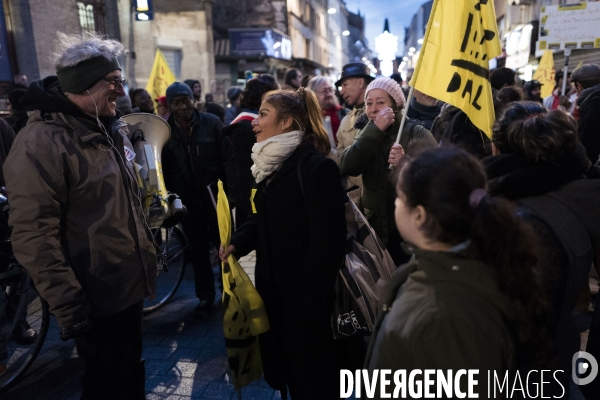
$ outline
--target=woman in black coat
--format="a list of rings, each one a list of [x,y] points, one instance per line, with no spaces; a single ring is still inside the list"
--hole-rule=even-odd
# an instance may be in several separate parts
[[[270,386],[285,393],[286,386],[294,400],[332,399],[339,397],[339,366],[335,353],[330,318],[335,297],[334,284],[345,255],[346,228],[344,208],[345,196],[338,167],[335,162],[325,157],[330,152],[330,144],[322,123],[319,104],[314,93],[302,88],[295,92],[281,90],[267,93],[259,110],[259,115],[252,123],[257,141],[252,150],[252,172],[256,182],[252,190],[251,214],[245,224],[236,231],[227,250],[221,249],[220,256],[223,261],[232,252],[239,258],[257,249],[256,286],[267,308],[271,329],[259,337],[265,378]]]
[[[573,317],[573,313],[579,294],[588,283],[588,277],[594,256],[600,249],[600,179],[586,156],[585,150],[578,141],[576,123],[571,116],[561,111],[548,111],[542,104],[527,101],[510,104],[494,126],[492,140],[493,156],[482,159],[488,176],[490,193],[517,201],[523,208],[522,214],[535,228],[544,245],[545,267],[550,281],[545,285],[551,296],[550,301],[554,311],[553,334],[557,352],[548,369],[565,371],[556,376],[567,389],[571,375],[571,359],[580,346],[580,337]],[[597,345],[591,331],[588,350]],[[560,395],[562,388],[556,387],[555,392]]]

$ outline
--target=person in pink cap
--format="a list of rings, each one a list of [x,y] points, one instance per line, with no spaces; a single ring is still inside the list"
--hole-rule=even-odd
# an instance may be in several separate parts
[[[166,96],[162,96],[154,100],[157,102],[157,114],[166,120],[169,118],[170,114],[169,109],[167,104],[167,100]]]
[[[400,236],[394,224],[394,208],[395,190],[389,179],[388,157],[398,133],[403,110],[405,106],[405,97],[398,83],[392,79],[382,77],[374,80],[366,87],[365,95],[366,113],[357,119],[355,126],[359,131],[352,145],[341,154],[339,166],[342,173],[352,176],[362,175],[364,187],[362,197],[365,215],[384,244],[397,265],[407,260],[407,256],[400,247]],[[398,157],[406,151],[409,155],[418,148],[436,147],[437,143],[432,135],[426,128],[407,119],[403,130]]]

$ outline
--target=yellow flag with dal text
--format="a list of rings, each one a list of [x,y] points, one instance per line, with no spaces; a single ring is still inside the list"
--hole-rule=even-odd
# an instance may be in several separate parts
[[[547,97],[551,95],[554,88],[555,82],[555,71],[553,58],[553,54],[551,50],[545,50],[540,60],[539,65],[536,71],[533,76],[533,78],[539,81],[543,85],[541,88],[541,97],[543,98]]]
[[[490,0],[435,0],[432,9],[418,63],[410,83],[414,88],[428,95],[456,106],[466,113],[474,125],[490,137],[494,120],[494,112],[491,88],[489,80],[489,60],[501,54],[501,49],[494,9],[494,2]]]
[[[169,67],[167,62],[162,52],[157,49],[154,61],[149,79],[146,88],[153,101],[156,108],[156,99],[162,96],[165,96],[167,87],[177,80],[174,74]]]
[[[222,263],[223,296],[222,300],[223,314],[223,326],[229,365],[234,386],[238,389],[260,378],[263,372],[258,339],[259,334],[268,331],[270,327],[264,303],[248,276],[236,259],[233,255],[229,255],[227,264]],[[227,198],[223,189],[223,184],[219,179],[218,186],[217,213],[221,244],[225,249],[229,247],[232,228],[230,211]]]

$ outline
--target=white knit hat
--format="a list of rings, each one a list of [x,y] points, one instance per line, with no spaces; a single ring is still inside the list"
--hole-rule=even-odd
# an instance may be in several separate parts
[[[366,103],[366,98],[370,90],[375,89],[382,89],[392,97],[395,101],[398,107],[404,108],[405,104],[405,97],[398,83],[394,80],[390,78],[385,77],[381,77],[372,81],[367,87],[365,93],[365,101]]]

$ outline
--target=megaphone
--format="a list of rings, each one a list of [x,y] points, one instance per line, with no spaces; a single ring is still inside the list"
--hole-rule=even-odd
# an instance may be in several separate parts
[[[161,160],[161,153],[163,147],[170,137],[170,127],[164,119],[156,115],[144,113],[134,113],[121,117],[127,123],[129,130],[129,138],[134,148],[138,182],[142,194],[141,201],[148,227],[153,229],[168,225],[172,226],[181,220],[186,213],[185,208],[177,195],[168,193],[164,182]]]

